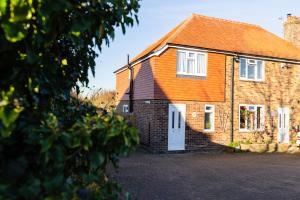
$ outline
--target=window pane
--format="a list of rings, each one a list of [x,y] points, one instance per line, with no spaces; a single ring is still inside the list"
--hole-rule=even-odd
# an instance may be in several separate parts
[[[257,122],[256,121],[257,124],[257,129],[260,129],[261,127],[261,107],[257,107],[257,118],[256,116]]]
[[[206,69],[205,60],[205,56],[202,54],[197,54],[197,65],[198,63],[197,69],[197,73],[200,74],[206,74]]]
[[[247,129],[250,130],[255,130],[255,112],[251,111],[247,111]]]
[[[193,59],[188,59],[187,69],[187,73],[190,74],[194,74],[194,72],[195,60]]]
[[[211,111],[212,109],[212,107],[210,106],[206,106],[205,110],[207,111]]]
[[[246,78],[251,79],[255,79],[255,65],[250,64],[249,66],[248,64],[248,77]]]
[[[196,53],[189,53],[189,57],[194,58],[195,54]]]
[[[245,129],[246,127],[246,117],[247,111],[245,106],[240,106],[240,129]]]
[[[207,129],[211,129],[212,127],[212,122],[211,124],[212,119],[211,121],[212,115],[212,113],[205,113],[205,121],[204,128]]]
[[[246,60],[244,59],[240,59],[240,77],[241,77],[245,78],[246,76]]]
[[[183,72],[187,71],[185,69],[185,62],[186,56],[185,52],[178,52],[177,55],[177,72]]]
[[[249,105],[248,108],[249,111],[255,111],[255,106],[251,105]]]
[[[257,61],[257,79],[262,79],[262,75],[263,71],[262,72],[263,68],[262,65],[262,61]]]

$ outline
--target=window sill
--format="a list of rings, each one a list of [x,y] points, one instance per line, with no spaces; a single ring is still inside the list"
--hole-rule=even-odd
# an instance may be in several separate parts
[[[246,79],[241,79],[241,78],[238,80],[246,82],[252,82],[263,83],[266,81],[264,80],[260,80]]]
[[[179,74],[176,74],[176,78],[188,78],[193,79],[206,80],[206,76],[194,75]]]
[[[205,130],[205,129],[201,132],[206,133],[214,133],[216,131],[214,130]]]
[[[262,132],[265,130],[239,130],[239,133],[251,133],[258,132]]]

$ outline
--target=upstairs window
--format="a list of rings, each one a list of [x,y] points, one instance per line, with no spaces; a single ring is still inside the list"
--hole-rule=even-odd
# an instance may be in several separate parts
[[[207,70],[207,54],[205,53],[190,51],[177,50],[177,74],[184,75],[202,76],[206,76]]]
[[[264,128],[264,106],[260,105],[240,105],[239,110],[239,127],[240,131],[262,131]]]
[[[242,58],[241,60],[240,58],[240,79],[243,80],[244,80],[263,81],[264,77],[264,70],[263,61],[259,60],[250,59],[246,59]]]

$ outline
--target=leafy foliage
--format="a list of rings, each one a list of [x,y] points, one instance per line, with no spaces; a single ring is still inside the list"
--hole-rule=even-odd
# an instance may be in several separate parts
[[[114,114],[104,115],[97,115],[95,107],[72,97],[71,90],[75,88],[79,92],[79,84],[88,85],[88,70],[94,72],[96,53],[96,47],[101,48],[103,42],[108,45],[110,39],[114,39],[114,29],[120,26],[125,34],[125,26],[133,26],[139,6],[138,0],[37,0],[1,0],[0,5],[0,140],[0,199],[70,199],[74,198],[103,199],[117,199],[120,194],[120,189],[116,183],[109,181],[106,171],[107,164],[112,163],[116,168],[119,155],[126,155],[135,148],[139,141],[136,129],[132,127],[120,116]]]

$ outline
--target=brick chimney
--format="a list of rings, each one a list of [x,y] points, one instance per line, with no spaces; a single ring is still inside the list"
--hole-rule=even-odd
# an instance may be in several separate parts
[[[300,48],[300,17],[292,16],[292,14],[287,14],[287,19],[284,24],[284,37],[285,39],[293,44],[299,48]]]

